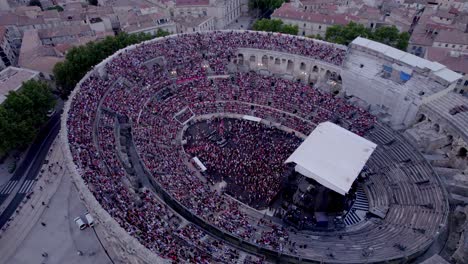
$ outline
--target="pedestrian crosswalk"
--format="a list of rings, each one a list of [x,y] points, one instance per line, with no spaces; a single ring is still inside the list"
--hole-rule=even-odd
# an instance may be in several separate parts
[[[16,186],[18,182],[19,181],[14,180],[12,181],[10,181],[0,189],[0,195],[3,195],[11,193]]]
[[[18,193],[23,194],[21,193],[26,193],[30,192],[33,186],[35,181],[33,180],[26,180],[21,187]]]

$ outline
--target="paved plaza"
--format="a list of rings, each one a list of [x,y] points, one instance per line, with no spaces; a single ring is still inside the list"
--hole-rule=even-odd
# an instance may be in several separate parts
[[[0,231],[0,263],[13,263],[17,264],[42,263],[53,264],[72,263],[93,263],[106,264],[111,262],[100,243],[95,231],[91,227],[81,231],[72,220],[78,216],[84,217],[86,208],[80,199],[77,191],[70,178],[62,160],[63,156],[62,149],[57,145],[58,137],[52,147],[46,159],[48,163],[43,165],[40,176],[32,189],[33,193],[18,208],[11,221]],[[101,229],[98,223],[95,229]]]

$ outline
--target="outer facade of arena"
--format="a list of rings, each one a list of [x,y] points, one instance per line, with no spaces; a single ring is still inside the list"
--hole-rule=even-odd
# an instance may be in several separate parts
[[[422,254],[446,228],[449,207],[445,190],[431,166],[417,150],[399,133],[380,123],[368,112],[326,92],[322,92],[304,83],[331,76],[343,76],[351,51],[345,47],[305,38],[246,31],[219,31],[170,36],[150,41],[121,50],[93,68],[79,83],[66,104],[62,122],[61,137],[73,180],[87,206],[107,231],[106,241],[123,249],[118,253],[122,261],[136,263],[156,263],[174,260],[203,263],[220,262],[255,263],[266,261],[317,263],[405,262]],[[335,232],[302,232],[289,230],[274,221],[262,220],[264,215],[228,197],[217,194],[192,170],[180,141],[189,119],[219,113],[231,116],[242,115],[255,116],[295,131],[301,136],[308,135],[318,123],[331,120],[379,145],[368,163],[370,175],[362,187],[369,201],[369,212],[375,215]],[[145,173],[153,192],[134,184]],[[131,134],[126,143],[120,138],[130,126]]]

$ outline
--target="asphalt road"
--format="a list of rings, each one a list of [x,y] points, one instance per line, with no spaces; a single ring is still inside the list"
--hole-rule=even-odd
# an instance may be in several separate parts
[[[29,180],[35,180],[51,145],[60,130],[60,114],[58,110],[50,119],[46,125],[42,128],[31,145],[23,161],[15,171],[10,181],[19,181],[24,179],[24,183]],[[0,216],[0,228],[2,228],[8,221],[26,195],[25,193],[20,193],[21,187],[16,194],[12,193],[8,195],[14,195],[14,197]],[[8,196],[0,197],[0,205],[4,202]]]

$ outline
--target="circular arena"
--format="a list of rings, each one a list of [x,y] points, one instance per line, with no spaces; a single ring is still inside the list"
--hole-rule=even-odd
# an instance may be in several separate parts
[[[293,263],[349,263],[406,262],[423,254],[446,228],[449,208],[445,191],[432,167],[424,158],[402,135],[381,123],[367,111],[348,102],[339,92],[331,93],[317,89],[307,73],[334,76],[337,81],[347,51],[345,47],[310,39],[277,34],[243,31],[218,31],[178,35],[155,39],[120,51],[93,68],[78,84],[65,108],[62,129],[69,159],[76,168],[72,176],[89,208],[114,236],[119,238],[131,254],[138,255],[143,264],[164,261],[199,263],[257,263],[270,262]],[[335,195],[316,183],[304,180],[283,162],[319,123],[330,121],[378,145],[349,193],[343,197]],[[293,205],[294,197],[299,192],[309,196],[313,209]]]

